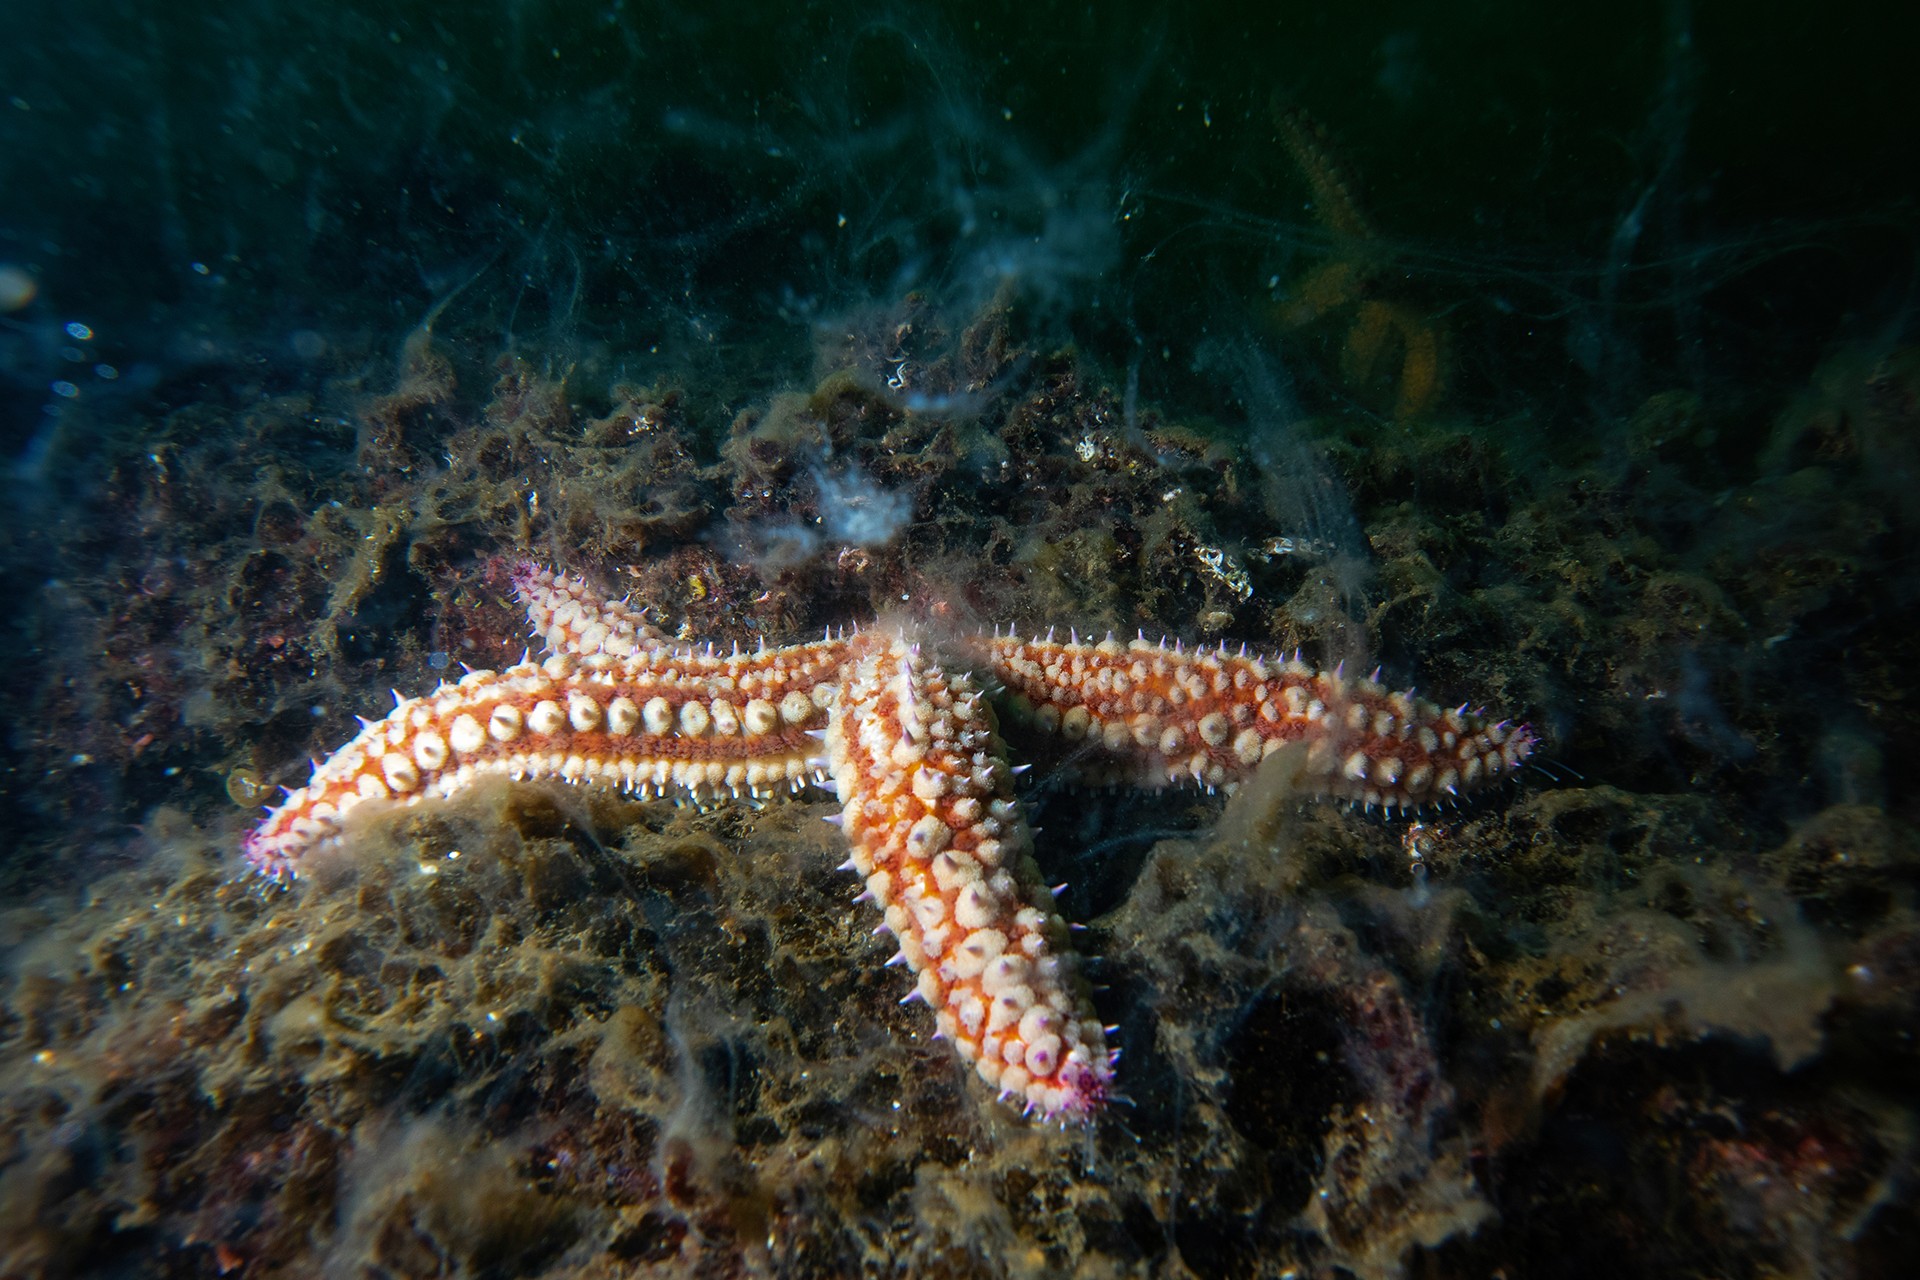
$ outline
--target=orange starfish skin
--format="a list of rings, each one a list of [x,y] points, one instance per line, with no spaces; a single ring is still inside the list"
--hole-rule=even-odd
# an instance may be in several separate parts
[[[553,652],[544,662],[470,673],[423,698],[405,699],[323,762],[246,839],[246,858],[261,873],[289,879],[310,849],[335,838],[355,807],[449,797],[486,775],[554,779],[650,794],[735,795],[832,782],[864,899],[877,904],[924,1001],[935,1009],[938,1032],[1000,1094],[1048,1118],[1074,1122],[1094,1115],[1111,1091],[1113,1061],[1058,915],[1031,858],[1031,840],[992,713],[964,666],[991,672],[1032,722],[1092,747],[1094,771],[1155,787],[1182,781],[1231,788],[1284,743],[1305,739],[1308,790],[1390,809],[1442,799],[1511,773],[1534,749],[1532,733],[1294,663],[1109,640],[1096,644],[979,636],[954,646],[965,664],[950,671],[897,627],[725,656],[671,641],[627,604],[597,600],[583,583],[525,564],[513,576],[533,626]]]
[[[1188,781],[1211,787],[1231,787],[1250,776],[1263,758],[1291,741],[1308,741],[1304,786],[1312,794],[1390,809],[1415,808],[1464,794],[1514,772],[1536,747],[1531,730],[1436,706],[1407,692],[1392,692],[1376,682],[1316,671],[1300,662],[1169,648],[1140,639],[1123,645],[1110,637],[1096,645],[1007,637],[978,638],[972,647],[983,665],[1004,681],[1018,713],[1043,729],[1092,746],[1095,758],[1087,772],[1148,787]]]
[[[840,645],[795,647],[756,659],[702,659],[695,655],[662,655],[658,669],[614,663],[601,655],[582,661],[564,653],[501,671],[474,671],[422,698],[406,699],[317,766],[307,786],[293,790],[248,839],[245,852],[255,867],[274,875],[292,874],[305,850],[336,833],[342,819],[361,803],[446,797],[488,774],[596,783],[656,794],[674,788],[699,793],[750,790],[819,779],[817,744],[806,730],[821,727],[843,657]]]
[[[485,774],[599,783],[657,795],[673,789],[704,796],[826,781],[815,740],[833,703],[850,644],[842,638],[729,656],[673,644],[625,604],[596,600],[583,583],[525,563],[514,572],[515,587],[553,656],[500,671],[472,671],[424,698],[396,699],[396,708],[319,764],[307,785],[291,791],[246,841],[245,853],[254,867],[276,877],[293,875],[306,849],[336,834],[344,816],[365,801],[413,802],[452,794]]]
[[[936,1010],[938,1030],[989,1084],[1047,1117],[1073,1121],[1091,1116],[1109,1092],[1112,1056],[1067,942],[1067,930],[1031,859],[1031,840],[990,713],[965,674],[951,674],[896,634],[873,636],[847,675],[840,708],[828,724],[833,780],[844,805],[842,823],[853,849],[851,864],[865,879],[864,897],[882,907],[901,948],[897,959],[919,975],[914,995]]]

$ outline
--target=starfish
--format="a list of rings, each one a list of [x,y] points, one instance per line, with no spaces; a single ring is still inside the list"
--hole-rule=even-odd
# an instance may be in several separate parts
[[[475,670],[370,722],[283,799],[244,843],[249,864],[274,879],[291,879],[313,848],[336,839],[354,808],[449,797],[485,777],[539,778],[706,800],[829,785],[839,798],[851,870],[899,946],[892,960],[916,975],[910,995],[934,1009],[937,1030],[1002,1098],[1060,1123],[1089,1120],[1112,1093],[1115,1060],[1052,897],[1041,881],[1008,756],[976,670],[1003,688],[1011,712],[1078,745],[1076,767],[1087,777],[1154,787],[1184,782],[1231,790],[1284,744],[1304,740],[1307,791],[1396,811],[1463,794],[1513,772],[1535,747],[1532,732],[1291,661],[1152,643],[982,635],[952,641],[945,656],[908,625],[880,625],[797,644],[726,654],[673,641],[625,602],[599,600],[582,580],[523,563],[513,583],[550,655],[499,671]]]

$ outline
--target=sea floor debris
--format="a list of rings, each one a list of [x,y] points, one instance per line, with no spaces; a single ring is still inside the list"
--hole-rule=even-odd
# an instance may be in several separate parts
[[[906,412],[860,364],[734,421],[723,449],[705,450],[683,391],[622,388],[596,417],[514,362],[477,405],[423,345],[398,390],[352,409],[380,429],[339,428],[335,499],[312,507],[260,466],[330,414],[306,399],[182,409],[152,439],[106,439],[99,509],[137,513],[33,600],[33,625],[68,637],[61,680],[7,688],[8,713],[53,784],[26,810],[0,932],[10,955],[0,1035],[0,1270],[78,1276],[140,1261],[153,1273],[609,1273],[1269,1274],[1539,1271],[1580,1234],[1592,1270],[1874,1271],[1912,1238],[1914,988],[1920,977],[1913,811],[1885,781],[1911,738],[1911,707],[1890,693],[1919,633],[1862,585],[1901,517],[1833,433],[1896,449],[1916,401],[1910,356],[1869,365],[1877,424],[1836,425],[1817,400],[1784,411],[1775,432],[1793,467],[1752,476],[1724,503],[1677,500],[1728,481],[1686,438],[1710,406],[1650,402],[1637,435],[1688,536],[1646,537],[1644,500],[1573,458],[1525,475],[1487,433],[1438,420],[1397,427],[1393,447],[1362,450],[1328,427],[1380,574],[1362,617],[1330,613],[1323,575],[1299,557],[1245,558],[1254,592],[1227,591],[1193,559],[1240,528],[1280,537],[1247,458],[1219,434],[1145,415],[1127,432],[1113,393],[1069,358],[951,371],[1004,397],[964,423]],[[1534,716],[1569,772],[1430,819],[1414,862],[1397,827],[1343,806],[1303,806],[1288,774],[1263,774],[1224,805],[1200,792],[1086,791],[1087,761],[1010,715],[1040,868],[1066,888],[1132,1103],[1067,1134],[971,1102],[966,1077],[880,964],[887,950],[847,907],[829,801],[706,807],[499,779],[432,806],[367,814],[287,892],[238,874],[244,802],[350,731],[350,712],[453,663],[509,667],[520,652],[504,546],[570,552],[704,636],[750,648],[912,599],[956,635],[997,618],[1073,617],[1103,633],[1222,613],[1226,629],[1328,656],[1367,633],[1396,673]],[[805,462],[827,446],[918,513],[897,540],[764,571],[690,531],[805,516],[819,494]],[[1766,502],[1784,488],[1830,508],[1816,535]],[[1667,1227],[1634,1209],[1657,1186]]]

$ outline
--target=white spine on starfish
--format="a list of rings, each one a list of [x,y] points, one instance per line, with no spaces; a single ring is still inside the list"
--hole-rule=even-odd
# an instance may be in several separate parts
[[[845,806],[842,822],[866,896],[884,911],[905,962],[917,977],[914,995],[935,1009],[939,1030],[990,1085],[1048,1118],[1082,1119],[1097,1109],[1112,1084],[1111,1054],[1067,944],[1066,929],[1030,858],[1031,843],[989,713],[966,676],[948,673],[897,635],[875,633],[847,676],[827,736],[833,781]]]

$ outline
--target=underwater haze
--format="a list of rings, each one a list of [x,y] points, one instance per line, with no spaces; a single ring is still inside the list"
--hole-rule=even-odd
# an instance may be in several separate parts
[[[1920,791],[1920,344],[1920,10],[1891,3],[1197,5],[473,3],[12,3],[0,13],[0,593],[0,720],[0,1276],[1880,1277],[1908,1274],[1920,1234]],[[1042,927],[1118,1060],[1082,1110],[1020,1106],[1047,1031],[976,1041],[924,991],[963,979],[859,861],[864,821],[820,743],[913,738],[912,711],[857,723],[851,658],[796,695],[776,787],[697,771],[812,641],[855,631],[915,642],[900,688],[938,661],[997,728],[967,740],[1033,886],[1049,886]],[[400,732],[456,682],[573,645],[595,622],[646,650],[602,683],[683,676],[692,701],[646,703],[659,781],[621,774],[598,704],[550,713],[577,753],[442,773],[449,744],[408,745],[350,814],[315,807],[308,780],[361,764],[362,716]],[[1031,638],[1056,704],[978,653],[1008,629]],[[571,625],[526,598],[533,563],[571,575]],[[303,813],[298,859],[256,856],[280,809]],[[1302,741],[1268,768],[1258,733]],[[1191,698],[1220,712],[1166,728]]]

